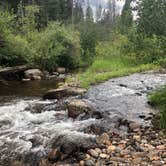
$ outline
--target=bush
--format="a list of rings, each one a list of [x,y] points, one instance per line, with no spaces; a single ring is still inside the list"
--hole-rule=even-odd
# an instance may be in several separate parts
[[[161,67],[166,68],[166,58],[159,60],[159,64]]]
[[[28,62],[28,58],[31,54],[31,50],[28,43],[25,39],[20,36],[15,36],[11,34],[6,37],[4,48],[3,46],[0,50],[0,65],[9,66],[13,66],[25,64]]]
[[[18,31],[18,24],[14,24],[15,21],[18,22],[18,15],[17,17],[7,12],[0,12],[0,66],[13,66],[25,64],[32,65],[35,67],[38,67],[45,70],[52,71],[58,66],[65,67],[71,69],[75,68],[79,66],[80,58],[80,42],[79,33],[68,26],[69,27],[62,26],[58,23],[54,23],[47,25],[49,26],[40,32],[35,29],[36,25],[34,21],[35,18],[33,13],[37,11],[37,8],[30,7],[26,9],[28,9],[27,15],[23,18],[24,24],[20,24],[20,31]]]
[[[79,32],[75,31],[68,27],[68,28],[61,26],[58,24],[50,24],[43,32],[37,33],[31,36],[32,37],[28,40],[32,40],[31,43],[31,47],[35,47],[32,49],[34,50],[34,54],[32,58],[32,62],[33,64],[38,66],[43,69],[50,71],[54,71],[57,66],[62,66],[71,69],[75,68],[79,66],[80,56],[80,49]]]
[[[93,61],[96,54],[96,50],[94,49],[96,49],[97,39],[96,32],[90,28],[89,30],[87,29],[88,30],[83,30],[81,33],[81,39],[80,37],[81,42],[81,46],[82,52],[81,57],[82,55],[82,66],[87,66],[91,65]]]
[[[149,98],[151,103],[152,103],[153,106],[161,110],[161,111],[158,116],[159,122],[158,124],[160,128],[164,129],[166,132],[166,86],[162,88],[151,94]]]
[[[27,40],[22,37],[21,36],[12,34],[12,32],[11,28],[13,27],[14,19],[14,15],[11,14],[7,12],[0,12],[0,65],[3,66],[12,66],[24,64],[27,62],[27,58],[29,55],[30,49],[27,47],[29,46]]]
[[[156,36],[148,37],[142,34],[139,34],[135,32],[131,32],[129,36],[128,35],[128,40],[125,45],[124,45],[122,49],[126,55],[132,56],[137,58],[136,59],[137,63],[149,63],[158,62],[158,61],[166,56],[166,37],[162,37]]]

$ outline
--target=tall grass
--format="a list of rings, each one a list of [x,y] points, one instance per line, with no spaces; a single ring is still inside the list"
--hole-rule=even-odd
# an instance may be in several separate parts
[[[159,114],[158,115],[158,121],[157,121],[160,128],[165,130],[166,133],[166,84],[165,87],[159,89],[151,94],[149,98],[150,101],[154,107],[160,110]]]
[[[84,72],[77,75],[77,79],[81,87],[88,88],[89,86],[94,84],[103,82],[111,78],[122,76],[125,76],[136,72],[140,72],[152,69],[157,68],[157,66],[153,64],[147,64],[135,65],[134,61],[135,60],[130,58],[123,56],[125,57],[121,57],[117,56],[118,57],[102,58],[96,59],[92,65]]]

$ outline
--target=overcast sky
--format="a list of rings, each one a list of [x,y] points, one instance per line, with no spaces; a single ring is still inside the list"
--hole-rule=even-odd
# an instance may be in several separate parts
[[[95,15],[95,10],[97,5],[101,4],[103,7],[104,8],[106,8],[107,2],[107,0],[89,0],[92,6],[92,7]],[[119,10],[119,13],[121,11],[125,2],[125,0],[116,0],[117,10]]]

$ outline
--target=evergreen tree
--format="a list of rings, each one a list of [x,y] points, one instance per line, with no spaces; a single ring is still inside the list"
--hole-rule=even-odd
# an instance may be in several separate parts
[[[109,27],[109,28],[113,28],[115,24],[116,18],[116,1],[114,0],[108,0],[107,5],[107,9],[104,10],[103,15],[102,23]]]
[[[100,22],[102,18],[102,7],[100,3],[96,8],[96,22]]]
[[[89,22],[89,23],[94,21],[93,15],[93,11],[90,5],[90,4],[89,0],[88,1],[86,11],[86,21]]]
[[[166,35],[166,1],[164,0],[141,0],[140,5],[139,3],[138,16],[138,28],[139,32],[142,32],[148,35],[154,35],[152,34],[159,35]]]
[[[74,21],[74,23],[77,24],[83,21],[84,17],[83,8],[83,2],[81,0],[77,0],[74,4],[74,11],[73,15],[74,19],[73,17]]]
[[[39,5],[43,6],[47,14],[49,20],[53,20],[64,21],[66,22],[67,21],[71,18],[72,12],[72,10],[73,0],[46,0],[48,1],[44,0],[39,0]]]
[[[120,20],[120,29],[122,33],[127,33],[129,29],[132,25],[133,21],[133,17],[131,5],[132,0],[126,0],[125,4],[123,8]]]

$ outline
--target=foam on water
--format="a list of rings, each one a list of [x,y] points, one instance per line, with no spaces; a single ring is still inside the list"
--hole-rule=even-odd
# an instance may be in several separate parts
[[[39,151],[43,151],[43,155],[47,147],[52,147],[49,143],[56,137],[63,135],[69,136],[74,138],[77,137],[87,137],[91,136],[80,132],[81,129],[95,121],[94,119],[90,119],[83,121],[74,121],[65,117],[67,117],[67,111],[60,111],[61,115],[63,115],[63,119],[59,120],[56,116],[59,112],[55,110],[47,111],[40,113],[32,113],[26,109],[28,107],[37,103],[44,104],[55,104],[55,102],[48,101],[32,100],[17,100],[0,107],[0,149],[1,159],[11,157],[11,150],[13,154],[16,153],[23,154],[31,151],[35,152]],[[36,140],[35,144],[33,140]]]

